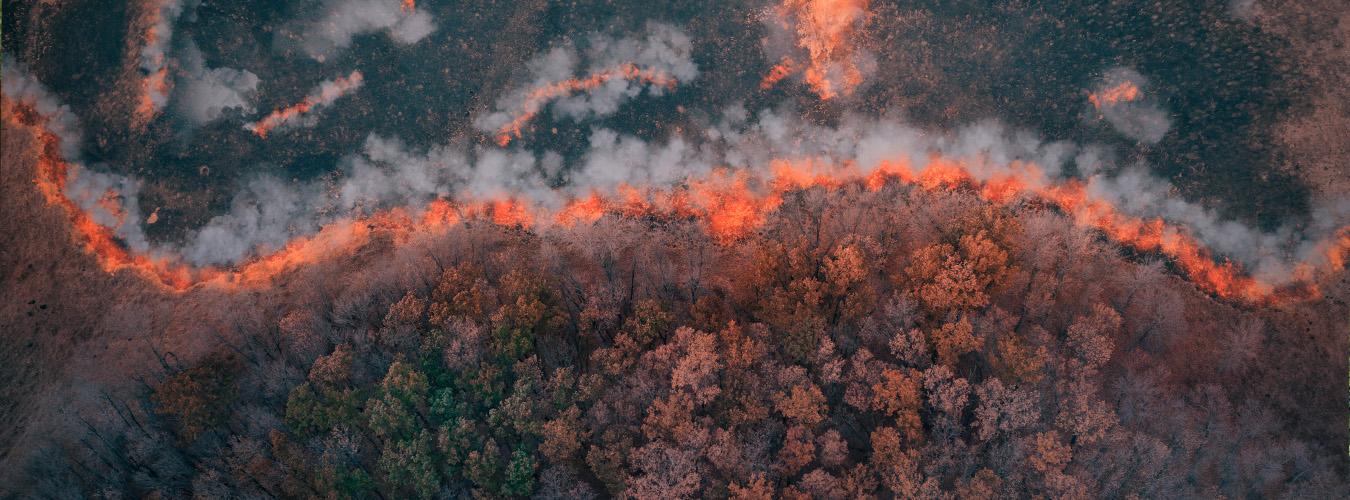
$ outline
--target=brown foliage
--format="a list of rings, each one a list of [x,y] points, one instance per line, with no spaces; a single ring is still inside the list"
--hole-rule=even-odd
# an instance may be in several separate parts
[[[236,393],[233,383],[234,373],[241,366],[232,355],[217,353],[209,356],[196,365],[173,375],[157,386],[151,398],[157,413],[174,418],[177,422],[180,435],[185,442],[194,441],[203,432],[225,421],[229,415]]]

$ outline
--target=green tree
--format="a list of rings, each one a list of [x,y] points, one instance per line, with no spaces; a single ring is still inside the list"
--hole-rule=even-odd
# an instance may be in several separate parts
[[[409,491],[421,498],[430,498],[440,489],[440,478],[436,471],[431,450],[431,435],[425,430],[421,430],[414,438],[406,440],[394,440],[384,447],[379,462],[380,469],[391,486],[402,491]]]
[[[427,378],[414,368],[413,365],[400,359],[391,364],[385,376],[381,382],[379,394],[367,401],[366,409],[367,423],[370,429],[384,439],[396,439],[411,436],[423,427],[424,421],[422,416],[426,409],[428,386]]]
[[[369,399],[365,411],[368,427],[377,435],[384,439],[398,439],[411,434],[417,426],[414,417],[402,403],[392,396],[386,394],[380,397]]]
[[[340,424],[354,424],[359,416],[357,391],[351,389],[337,390],[329,389],[315,390],[312,384],[306,382],[295,387],[289,394],[284,414],[285,422],[289,429],[304,436],[310,436],[325,432]]]
[[[419,371],[410,363],[397,359],[389,368],[381,383],[381,388],[384,393],[413,408],[421,408],[425,406],[429,386],[427,377]]]
[[[535,481],[534,476],[537,466],[537,461],[533,454],[519,448],[513,452],[512,457],[506,468],[506,476],[502,491],[505,496],[528,497],[534,490]]]
[[[500,452],[494,439],[488,438],[480,450],[470,451],[465,461],[465,475],[476,487],[484,492],[495,492],[499,490],[501,466]]]

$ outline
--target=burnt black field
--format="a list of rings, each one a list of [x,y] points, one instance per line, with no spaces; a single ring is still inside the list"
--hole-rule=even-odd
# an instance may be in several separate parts
[[[532,130],[558,132],[534,136],[526,147],[576,156],[592,126],[610,127],[650,139],[663,139],[685,124],[739,102],[750,108],[787,104],[804,110],[824,124],[838,117],[843,105],[815,101],[804,85],[784,85],[760,92],[757,80],[775,61],[765,60],[758,45],[764,28],[754,17],[762,8],[733,3],[672,3],[652,8],[583,2],[566,7],[544,2],[421,2],[439,20],[437,30],[420,43],[401,47],[379,33],[357,36],[351,49],[323,62],[277,49],[272,37],[288,22],[311,9],[313,2],[208,2],[177,23],[174,44],[194,40],[209,65],[247,69],[260,77],[255,115],[295,102],[318,82],[357,69],[365,73],[367,84],[342,105],[327,112],[317,125],[261,140],[238,126],[256,116],[228,117],[188,131],[172,113],[161,113],[142,134],[128,131],[123,117],[101,112],[99,103],[118,78],[128,34],[126,9],[89,1],[68,3],[54,15],[34,18],[26,1],[5,4],[4,50],[26,64],[86,121],[86,155],[108,170],[155,179],[142,203],[159,207],[166,223],[149,228],[153,237],[170,239],[226,210],[236,182],[260,171],[303,180],[328,176],[342,156],[355,152],[370,133],[399,138],[421,148],[445,143],[484,144],[489,140],[471,127],[472,115],[489,107],[519,74],[523,61],[561,40],[593,32],[624,33],[655,19],[683,26],[694,40],[699,79],[663,97],[636,99],[611,116],[587,123],[542,118]],[[1189,2],[1042,3],[989,9],[979,2],[878,3],[864,45],[878,56],[878,71],[849,103],[850,111],[871,114],[901,113],[915,123],[941,130],[989,118],[1057,140],[1105,144],[1119,149],[1124,163],[1143,161],[1178,187],[1183,195],[1238,219],[1270,227],[1307,215],[1307,188],[1283,166],[1292,160],[1270,137],[1274,122],[1307,106],[1305,77],[1298,66],[1285,63],[1287,44],[1230,15],[1223,5]],[[1139,146],[1082,116],[1086,93],[1105,70],[1120,66],[1134,67],[1151,80],[1154,95],[1174,124],[1159,144]]]

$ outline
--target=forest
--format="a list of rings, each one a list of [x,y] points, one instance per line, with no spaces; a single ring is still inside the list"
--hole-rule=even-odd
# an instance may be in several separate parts
[[[3,1],[0,69],[0,498],[290,499],[831,499],[1350,498],[1350,107],[1350,5],[1343,0],[1167,2],[897,2],[882,0],[759,0],[744,2],[301,0]]]
[[[289,308],[233,313],[257,319],[191,359],[159,350],[128,397],[103,396],[104,420],[84,420],[77,444],[49,450],[31,466],[37,495],[55,497],[124,494],[131,497],[489,498],[698,497],[767,498],[968,498],[1333,497],[1346,490],[1345,427],[1343,415],[1345,338],[1318,308],[1345,310],[1344,303],[1255,308],[1213,299],[1174,273],[1165,259],[1127,252],[1043,205],[993,206],[971,193],[890,184],[875,192],[855,185],[794,191],[755,235],[730,243],[711,238],[700,221],[606,215],[592,224],[540,232],[471,219],[417,246],[418,257],[382,259],[377,237],[359,270],[336,282],[304,284],[336,273],[324,268],[294,278],[315,292]]]

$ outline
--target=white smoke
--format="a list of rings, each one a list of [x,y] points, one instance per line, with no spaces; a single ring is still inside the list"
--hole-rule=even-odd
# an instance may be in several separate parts
[[[252,256],[278,248],[294,237],[312,234],[324,224],[342,218],[367,214],[383,208],[408,207],[414,211],[437,198],[457,198],[480,199],[511,196],[558,206],[563,198],[547,186],[547,179],[556,175],[562,157],[549,153],[537,156],[529,152],[482,148],[472,154],[456,148],[441,146],[422,152],[410,151],[401,141],[370,135],[361,153],[347,156],[339,164],[340,180],[305,183],[290,183],[268,175],[259,176],[247,181],[232,200],[230,213],[213,218],[187,238],[183,256],[189,262],[200,265],[237,263]]]
[[[1259,276],[1276,282],[1289,274],[1289,263],[1307,256],[1309,240],[1291,224],[1269,233],[1221,217],[1213,210],[1178,197],[1170,184],[1152,176],[1142,166],[1118,167],[1101,145],[1080,146],[1065,142],[1047,142],[1030,133],[1009,128],[991,120],[943,132],[924,130],[899,120],[846,116],[836,128],[814,125],[789,112],[766,110],[750,121],[741,107],[727,109],[719,123],[708,125],[701,131],[654,142],[602,128],[591,133],[589,149],[578,162],[560,170],[546,166],[556,155],[546,152],[539,156],[488,149],[469,155],[442,146],[421,154],[410,153],[397,141],[372,137],[363,156],[348,162],[351,174],[341,191],[348,200],[360,199],[374,204],[402,204],[409,195],[424,200],[448,194],[452,197],[517,196],[547,207],[557,207],[562,200],[595,192],[613,195],[618,185],[673,187],[706,174],[715,167],[726,167],[765,177],[772,159],[812,158],[835,164],[851,162],[866,174],[885,161],[906,160],[913,169],[922,173],[934,155],[961,160],[974,178],[983,181],[1008,172],[1015,162],[1035,164],[1045,175],[1040,182],[1062,182],[1072,175],[1086,182],[1088,198],[1109,202],[1125,213],[1140,217],[1158,217],[1179,224],[1222,256],[1240,262]],[[1322,235],[1345,222],[1350,203],[1345,207],[1318,207],[1308,235]]]
[[[325,200],[314,184],[290,184],[270,176],[259,176],[245,183],[232,200],[230,212],[213,218],[189,237],[182,250],[182,256],[189,262],[197,265],[234,263],[256,253],[265,253],[280,248],[292,237],[314,233],[324,219],[320,214]]]
[[[1140,217],[1158,217],[1179,224],[1223,257],[1235,260],[1270,282],[1289,280],[1292,262],[1311,257],[1315,240],[1348,222],[1350,203],[1315,207],[1308,221],[1294,221],[1275,231],[1264,231],[1220,217],[1215,211],[1180,198],[1171,184],[1150,175],[1142,165],[1120,166],[1105,146],[1051,142],[990,120],[948,131],[925,130],[897,118],[843,115],[833,127],[814,124],[789,109],[765,109],[752,116],[743,106],[732,106],[706,122],[663,140],[651,141],[603,128],[592,130],[588,149],[575,164],[565,165],[560,154],[547,151],[442,145],[418,150],[397,139],[371,135],[360,152],[340,160],[338,176],[324,181],[297,184],[265,176],[246,181],[228,212],[189,235],[178,254],[193,264],[230,264],[279,246],[297,236],[311,234],[327,222],[390,207],[418,208],[435,199],[477,200],[507,196],[545,208],[559,208],[566,200],[596,192],[613,195],[619,186],[677,187],[716,168],[730,168],[764,180],[774,159],[815,159],[827,164],[851,164],[866,174],[885,161],[903,161],[921,173],[935,155],[961,161],[975,179],[982,180],[1008,173],[1015,162],[1035,163],[1044,173],[1043,183],[1062,182],[1073,176],[1086,183],[1088,198],[1110,202],[1124,213]],[[4,93],[34,104],[64,133],[78,138],[78,126],[71,113],[7,58]],[[95,194],[111,187],[134,207],[136,182],[92,175],[71,184],[82,207],[97,211]],[[137,219],[131,218],[117,231],[136,246]]]
[[[335,101],[361,88],[364,84],[364,75],[359,71],[354,71],[347,76],[323,81],[301,100],[308,108],[284,113],[280,110],[269,114],[258,121],[245,124],[242,128],[264,135],[271,132],[296,128],[311,127],[318,123],[318,111],[330,105]]]
[[[5,96],[15,101],[33,107],[35,112],[47,119],[46,128],[61,139],[61,152],[64,157],[74,160],[81,157],[82,132],[79,119],[68,105],[63,104],[60,99],[50,93],[36,77],[31,74],[23,64],[16,61],[7,53],[0,57],[0,85]]]
[[[297,47],[307,55],[319,61],[324,61],[350,46],[354,37],[364,34],[383,31],[398,44],[408,45],[416,43],[435,31],[436,27],[432,16],[420,7],[405,12],[402,0],[327,0],[323,4],[318,15],[311,19],[293,23],[277,41],[281,48]]]
[[[765,59],[771,62],[790,60],[794,61],[789,77],[797,81],[803,80],[805,66],[813,62],[813,54],[806,46],[821,43],[820,37],[832,36],[831,30],[844,30],[844,44],[836,49],[832,60],[818,59],[818,63],[824,71],[825,80],[835,87],[849,79],[845,76],[854,70],[861,79],[860,85],[864,87],[870,83],[878,68],[876,55],[860,45],[862,36],[856,31],[869,15],[866,1],[835,1],[831,7],[839,10],[826,22],[820,19],[808,19],[813,16],[811,2],[799,2],[791,7],[787,1],[781,5],[767,9],[759,15],[765,33],[760,43]],[[843,91],[846,95],[852,93],[854,89]]]
[[[568,171],[566,187],[573,196],[583,196],[592,190],[609,193],[620,185],[657,186],[672,186],[688,178],[705,174],[713,168],[711,152],[702,151],[682,138],[676,137],[663,144],[651,144],[632,136],[627,136],[608,129],[596,129],[590,137],[590,147],[579,165]]]
[[[1233,17],[1243,21],[1251,21],[1262,14],[1262,6],[1255,0],[1229,0],[1227,10],[1228,14]]]
[[[347,174],[338,192],[341,207],[349,210],[383,206],[393,203],[398,203],[409,196],[425,199],[450,196],[452,184],[460,179],[455,173],[467,171],[469,161],[466,155],[452,148],[444,147],[435,148],[423,155],[413,155],[400,141],[372,135],[367,138],[364,150],[366,154],[348,157],[343,162],[343,169]],[[399,168],[387,168],[394,165]]]
[[[146,35],[146,43],[141,49],[138,56],[139,67],[146,75],[153,75],[165,69],[168,62],[168,52],[171,47],[174,25],[185,10],[195,7],[196,0],[151,0],[143,7],[148,10],[144,15],[149,16],[152,22]],[[155,111],[162,109],[170,97],[159,90],[152,88],[146,91]]]
[[[72,165],[64,193],[92,218],[94,222],[113,230],[113,234],[124,242],[130,250],[137,252],[151,252],[151,244],[145,236],[141,222],[143,218],[139,208],[138,194],[141,183],[139,179],[94,170],[78,165]]]
[[[45,120],[44,127],[57,137],[61,154],[70,163],[64,194],[91,217],[95,222],[113,229],[115,235],[124,240],[132,250],[143,252],[151,249],[142,229],[137,201],[140,182],[131,178],[87,169],[80,162],[82,137],[80,121],[68,105],[62,104],[59,98],[54,95],[21,64],[6,54],[0,60],[0,87],[7,98],[18,104],[28,106]],[[106,197],[111,203],[101,203]]]
[[[1141,96],[1134,98],[1108,101],[1096,106],[1089,105],[1089,112],[1105,120],[1118,132],[1135,140],[1150,144],[1158,143],[1170,129],[1171,121],[1167,114],[1148,93],[1148,79],[1131,68],[1115,68],[1105,74],[1094,90],[1097,95],[1124,84],[1133,86],[1140,90]]]
[[[174,24],[187,7],[195,6],[195,2],[185,2],[177,0],[152,0],[146,4],[147,13],[154,21],[149,29],[153,30],[154,35],[141,50],[139,54],[140,68],[149,73],[153,73],[159,70],[168,56],[167,51],[171,46]]]
[[[177,112],[192,124],[199,126],[220,118],[226,109],[237,109],[244,113],[254,113],[254,100],[259,79],[256,75],[248,71],[229,68],[207,68],[200,50],[194,42],[188,41],[177,61],[183,74],[175,89],[173,102]]]
[[[588,35],[581,50],[572,44],[557,47],[526,63],[527,81],[498,99],[495,111],[475,120],[475,127],[484,132],[495,132],[521,114],[539,112],[542,106],[550,105],[555,117],[579,121],[612,115],[625,102],[637,96],[645,89],[652,95],[662,95],[665,91],[664,86],[614,77],[591,91],[558,96],[549,102],[538,103],[527,97],[533,90],[566,80],[614,70],[629,63],[640,69],[658,71],[682,84],[697,77],[698,69],[692,58],[692,42],[684,32],[667,24],[649,23],[642,37],[615,38],[597,34]]]

